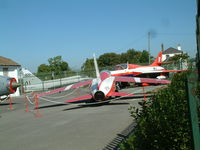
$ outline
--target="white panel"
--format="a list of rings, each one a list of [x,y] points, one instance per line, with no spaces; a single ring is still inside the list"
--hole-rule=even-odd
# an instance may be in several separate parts
[[[137,83],[141,83],[141,82],[140,78],[134,78],[136,82]]]

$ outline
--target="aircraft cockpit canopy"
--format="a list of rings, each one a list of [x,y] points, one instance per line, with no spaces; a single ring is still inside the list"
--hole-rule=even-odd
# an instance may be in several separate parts
[[[122,70],[127,69],[127,64],[118,64],[120,65],[116,65],[114,68],[114,70]]]

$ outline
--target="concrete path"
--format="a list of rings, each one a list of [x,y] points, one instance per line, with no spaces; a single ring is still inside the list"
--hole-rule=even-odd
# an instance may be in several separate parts
[[[131,106],[139,107],[138,102],[143,100],[143,98],[131,98],[114,101],[108,104],[100,106],[85,107],[81,107],[77,104],[73,105],[60,105],[40,100],[39,106],[42,108],[38,110],[43,117],[35,117],[35,113],[34,106],[29,104],[29,108],[30,112],[25,112],[26,108],[24,102],[24,96],[13,99],[13,110],[11,111],[9,110],[9,106],[7,102],[0,104],[0,149],[3,150],[50,150],[93,150],[110,149],[115,146],[110,146],[113,140],[124,132],[127,127],[131,128],[130,126],[133,122],[133,118],[131,118],[128,109]],[[134,91],[137,93],[141,93],[143,89],[139,88],[129,89],[123,90],[123,92],[130,92]],[[80,95],[88,91],[83,90],[76,93],[73,93],[73,97]],[[153,86],[153,88],[147,88],[151,90],[159,86]],[[59,94],[55,96],[59,96],[64,93]]]

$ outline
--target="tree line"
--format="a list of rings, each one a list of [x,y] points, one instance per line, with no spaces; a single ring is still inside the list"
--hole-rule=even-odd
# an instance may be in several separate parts
[[[97,58],[98,65],[100,69],[100,70],[107,69],[112,69],[110,68],[118,64],[123,64],[127,63],[134,64],[148,63],[149,59],[149,55],[148,51],[144,50],[142,51],[138,51],[134,49],[128,49],[126,52],[119,54],[113,52],[107,53],[105,53],[99,56],[99,58]],[[48,60],[48,64],[41,64],[38,68],[37,74],[46,73],[52,73],[53,71],[53,75],[58,75],[64,72],[75,72],[69,66],[67,62],[62,59],[62,56],[55,56],[57,57],[49,58]],[[88,76],[93,76],[94,73],[92,72],[95,70],[94,65],[93,58],[87,58],[81,67],[81,72]],[[183,54],[179,55],[175,55],[174,57],[170,58],[171,61],[175,61],[180,59],[187,59],[190,57],[186,54]],[[151,55],[150,59],[152,60],[153,58]]]
[[[103,68],[116,65],[118,64],[127,63],[127,62],[136,64],[139,63],[147,63],[149,58],[149,56],[148,51],[144,50],[142,51],[138,51],[134,49],[129,49],[124,53],[118,54],[113,52],[109,53],[105,53],[101,55],[97,59],[99,67],[99,68]],[[65,71],[72,71],[67,62],[62,59],[62,56],[55,56],[57,57],[49,58],[48,60],[48,64],[42,64],[38,66],[37,74],[45,73],[54,72],[54,74],[58,74]],[[82,64],[81,69],[82,72],[86,72],[89,71],[94,70],[94,65],[93,58],[87,58],[85,62]]]

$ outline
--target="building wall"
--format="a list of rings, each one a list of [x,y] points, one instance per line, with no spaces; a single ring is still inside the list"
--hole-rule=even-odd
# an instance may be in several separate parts
[[[2,75],[4,75],[3,70],[3,68],[8,68],[8,77],[12,77],[16,79],[18,83],[19,79],[19,68],[21,67],[17,66],[0,66],[0,75],[4,76]],[[10,95],[12,96],[19,96],[20,95],[19,88],[18,88],[16,92],[13,94]]]
[[[182,53],[175,53],[173,54],[162,54],[162,61],[165,61],[168,57],[172,57],[176,55],[180,54]]]

